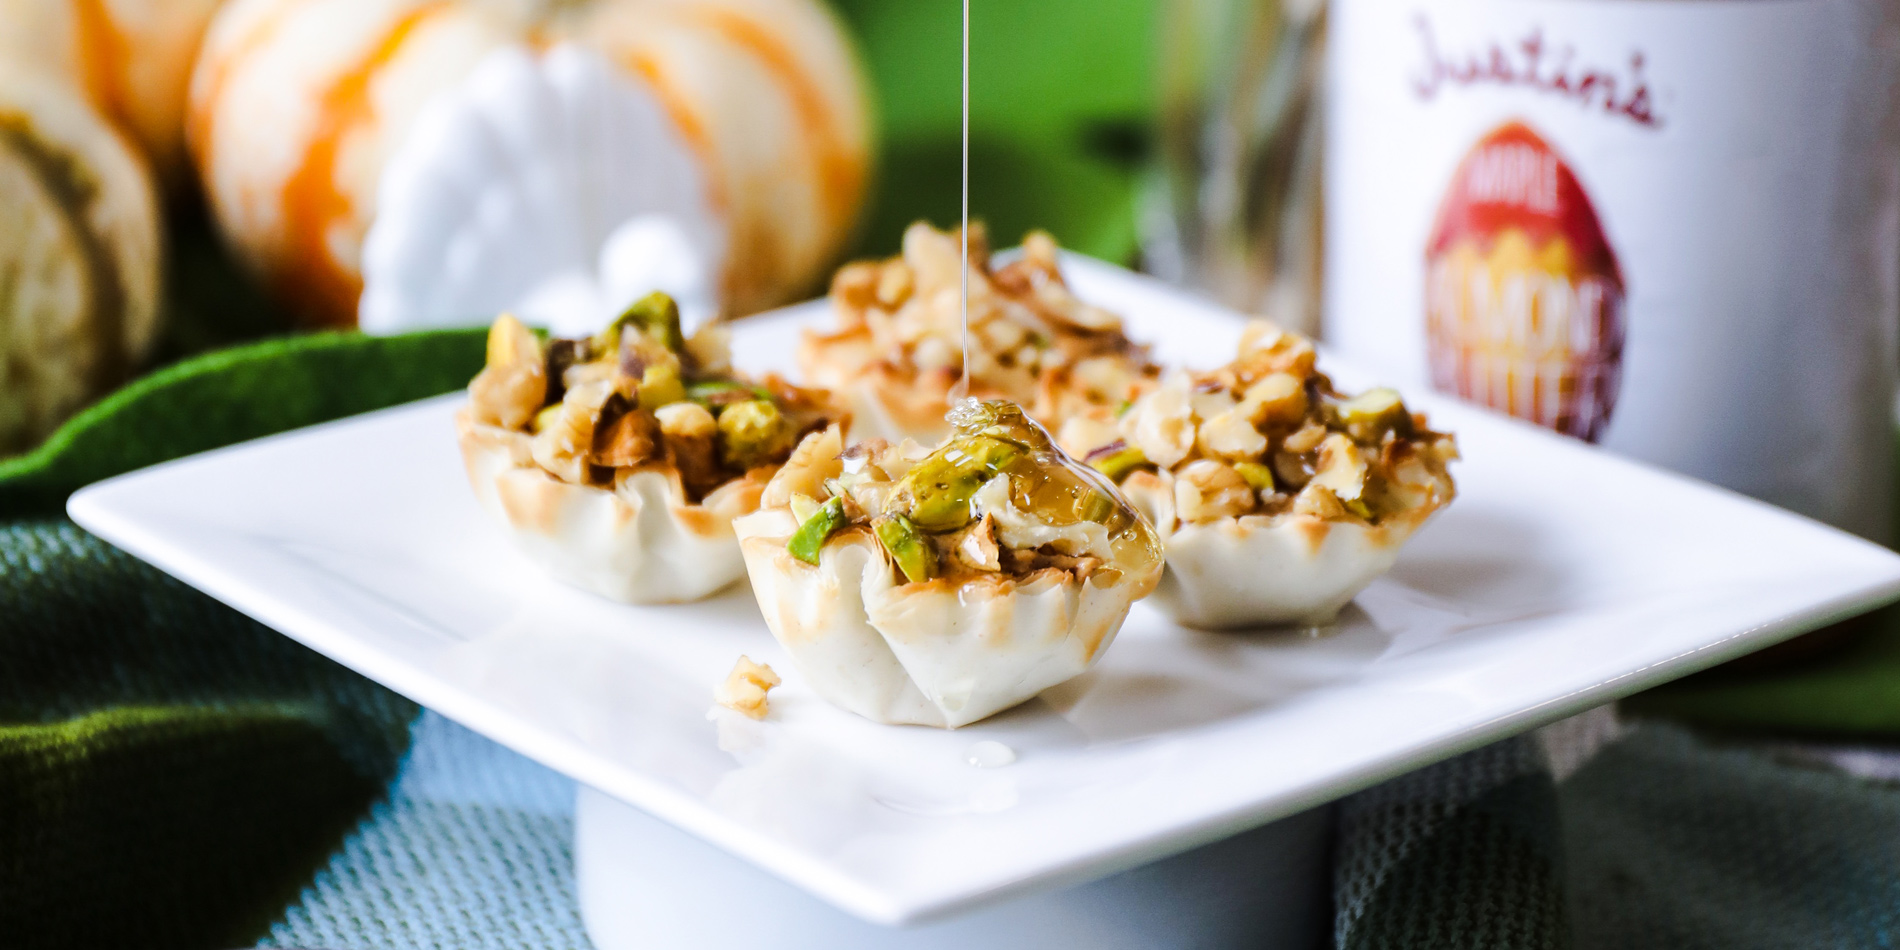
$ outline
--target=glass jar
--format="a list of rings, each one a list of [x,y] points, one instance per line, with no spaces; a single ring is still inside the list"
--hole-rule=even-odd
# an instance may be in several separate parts
[[[1396,379],[1410,379],[1881,540],[1891,538],[1900,175],[1894,104],[1897,5],[1881,0],[1451,0],[1402,7],[1383,0],[1334,0],[1328,71],[1325,337],[1347,359]]]
[[[1197,289],[1238,310],[1268,314],[1289,328],[1312,332],[1319,318],[1320,98],[1326,15],[1323,0],[1165,0],[1161,7],[1160,108],[1160,164],[1142,214],[1144,267],[1159,277]]]

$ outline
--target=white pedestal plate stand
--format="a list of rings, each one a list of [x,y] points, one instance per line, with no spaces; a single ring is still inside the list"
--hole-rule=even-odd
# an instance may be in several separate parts
[[[1328,869],[1332,822],[1331,807],[1318,808],[1207,846],[1086,884],[1021,897],[934,922],[899,929],[866,922],[631,806],[584,786],[578,793],[575,832],[577,882],[583,920],[597,950],[1050,950],[1071,947],[1101,950],[1241,950],[1321,947],[1328,928]]]

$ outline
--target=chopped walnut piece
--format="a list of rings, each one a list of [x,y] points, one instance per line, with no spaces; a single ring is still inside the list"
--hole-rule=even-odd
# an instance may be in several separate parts
[[[769,482],[761,502],[762,508],[785,507],[794,493],[816,498],[825,496],[824,482],[842,473],[843,466],[839,456],[843,449],[842,427],[835,423],[824,430],[806,435],[798,444],[789,458]]]
[[[652,413],[642,409],[635,409],[621,414],[605,426],[597,427],[594,433],[590,461],[594,464],[609,467],[626,467],[639,464],[655,454],[660,429]]]
[[[469,384],[472,413],[477,422],[513,429],[524,427],[540,409],[548,393],[547,367],[540,343],[532,331],[511,315],[503,314],[493,325],[488,336],[486,366]]]
[[[1364,490],[1368,467],[1365,457],[1350,437],[1342,433],[1332,433],[1320,444],[1318,468],[1310,484],[1323,486],[1344,502],[1360,498]]]
[[[1085,581],[1100,571],[1106,562],[1101,558],[1089,555],[1071,555],[1040,549],[1009,549],[1006,553],[1009,571],[1016,574],[1029,574],[1040,570],[1053,569],[1071,573],[1079,580]]]
[[[900,305],[910,297],[914,287],[913,275],[909,267],[900,260],[892,262],[877,272],[874,297],[878,303],[887,308],[894,308]]]
[[[1291,373],[1277,372],[1265,376],[1246,389],[1241,405],[1241,411],[1257,426],[1294,426],[1299,424],[1306,414],[1308,403],[1304,382]]]
[[[954,548],[957,559],[968,566],[982,571],[995,572],[1001,570],[1000,549],[995,537],[995,522],[991,515],[985,514],[981,519],[963,530]]]
[[[1237,400],[1225,389],[1216,384],[1200,383],[1190,390],[1190,404],[1195,415],[1201,419],[1209,419],[1233,410],[1237,404]]]
[[[1176,379],[1164,384],[1124,415],[1121,427],[1128,444],[1140,449],[1148,460],[1162,467],[1171,467],[1187,457],[1195,443],[1196,433],[1185,380]]]
[[[920,287],[935,288],[950,287],[961,279],[961,240],[955,232],[937,230],[926,225],[914,224],[905,230],[901,240],[902,250],[901,262],[907,264],[914,273],[915,284]],[[971,246],[972,276],[977,272],[978,248]],[[971,230],[972,245],[976,244],[977,228]]]
[[[927,372],[958,369],[962,364],[962,352],[948,340],[938,336],[930,336],[919,340],[915,345],[911,354],[912,362],[920,371]]]
[[[702,374],[720,374],[731,372],[731,343],[732,331],[727,323],[714,321],[705,325],[685,340],[685,351],[692,359],[698,372]]]
[[[892,480],[902,479],[917,463],[930,456],[931,449],[913,439],[907,438],[898,443],[883,449],[873,457],[875,464]]]
[[[1268,441],[1237,407],[1205,420],[1199,425],[1197,442],[1202,452],[1210,456],[1236,460],[1251,460],[1259,457],[1268,449]]]
[[[1337,520],[1347,516],[1347,510],[1334,493],[1323,485],[1315,483],[1309,485],[1295,496],[1292,508],[1294,514],[1315,517],[1324,520]]]
[[[848,328],[862,323],[864,309],[877,303],[877,289],[880,282],[880,264],[873,262],[854,262],[844,266],[834,274],[829,295],[842,305],[834,308],[841,322]]]
[[[982,322],[974,331],[981,342],[987,344],[987,348],[994,352],[1012,351],[1022,346],[1029,337],[1029,332],[1022,324],[1012,321],[1000,319],[991,319]]]
[[[1275,372],[1285,372],[1301,377],[1311,376],[1314,371],[1317,355],[1311,341],[1301,335],[1290,333],[1267,321],[1256,320],[1249,322],[1242,334],[1236,363],[1246,377],[1253,378]]]
[[[680,474],[683,486],[694,496],[703,495],[726,478],[719,464],[716,441],[717,425],[712,412],[694,402],[682,402],[663,406],[654,413],[667,454]]]
[[[1246,514],[1256,502],[1255,491],[1236,470],[1220,461],[1201,459],[1184,466],[1174,477],[1174,500],[1177,517],[1186,522],[1198,522]]]
[[[719,705],[733,710],[756,720],[764,720],[769,712],[768,692],[782,681],[769,665],[757,663],[742,655],[737,661],[726,679],[715,689],[714,698]]]
[[[568,390],[561,403],[544,411],[546,419],[533,439],[531,453],[535,463],[561,480],[574,484],[589,483],[589,456],[593,453],[595,429],[601,407],[615,394],[612,382],[598,380]]]
[[[1109,445],[1124,441],[1120,428],[1116,423],[1110,420],[1084,416],[1072,416],[1064,421],[1056,437],[1057,444],[1074,458],[1085,458],[1095,451]]]
[[[654,414],[660,430],[669,440],[702,440],[709,443],[717,436],[717,421],[708,409],[694,402],[680,402],[661,407]]]
[[[1283,451],[1302,456],[1317,449],[1327,436],[1329,431],[1319,422],[1310,422],[1284,439],[1282,443]]]

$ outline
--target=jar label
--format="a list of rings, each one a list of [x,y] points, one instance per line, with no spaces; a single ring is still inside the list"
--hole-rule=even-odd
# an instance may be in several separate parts
[[[1453,172],[1426,249],[1424,309],[1427,348],[1433,384],[1440,389],[1593,442],[1602,433],[1615,404],[1623,343],[1624,280],[1587,194],[1574,173],[1542,137],[1521,121],[1511,121],[1483,136]]]

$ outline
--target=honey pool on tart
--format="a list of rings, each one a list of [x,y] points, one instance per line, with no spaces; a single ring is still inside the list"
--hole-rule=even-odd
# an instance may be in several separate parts
[[[811,686],[828,701],[874,721],[958,727],[1011,707],[1087,670],[1111,643],[1132,603],[1151,592],[1162,574],[1162,548],[1152,529],[1100,475],[1068,458],[1045,432],[1011,402],[966,400],[950,414],[951,436],[934,450],[873,439],[845,447],[839,427],[808,436],[768,485],[759,511],[734,522],[755,594],[768,626]]]
[[[1259,320],[1246,326],[1235,361],[1208,373],[1175,372],[1113,420],[1073,417],[1061,429],[1062,444],[1114,480],[1164,538],[1168,569],[1155,595],[1156,606],[1184,625],[1213,629],[1327,622],[1370,582],[1391,568],[1404,542],[1456,494],[1447,464],[1458,457],[1454,437],[1430,430],[1424,417],[1408,411],[1397,392],[1382,388],[1347,398],[1317,368],[1312,342]]]
[[[544,341],[506,314],[490,328],[486,366],[469,386],[469,403],[457,417],[459,442],[470,482],[481,505],[508,530],[519,547],[561,580],[613,599],[637,603],[685,602],[705,597],[737,581],[745,573],[731,521],[755,509],[770,477],[806,433],[843,420],[820,392],[798,388],[770,375],[755,382],[731,372],[725,327],[715,324],[686,340],[672,299],[657,293],[637,303],[594,338]]]
[[[949,432],[943,414],[951,388],[963,377],[960,235],[919,223],[906,230],[901,257],[850,264],[838,271],[829,294],[839,326],[830,332],[806,331],[798,354],[807,381],[835,392],[853,414],[853,438],[915,439],[934,444]],[[1112,409],[1152,385],[1160,373],[1145,349],[1126,338],[1120,317],[1075,297],[1061,275],[1055,241],[1043,231],[1028,235],[1017,260],[993,267],[984,231],[974,226],[970,233],[969,396],[1015,401],[1043,421]]]

